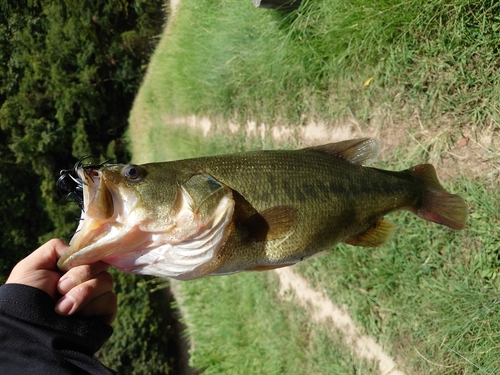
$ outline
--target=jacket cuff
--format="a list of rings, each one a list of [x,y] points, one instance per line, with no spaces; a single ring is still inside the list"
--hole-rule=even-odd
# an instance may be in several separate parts
[[[90,317],[62,316],[55,312],[54,309],[56,302],[45,292],[39,289],[29,286],[21,284],[6,284],[0,287],[0,313],[6,314],[34,325],[63,333],[68,340],[80,350],[89,354],[94,354],[113,333],[113,328],[96,317]]]

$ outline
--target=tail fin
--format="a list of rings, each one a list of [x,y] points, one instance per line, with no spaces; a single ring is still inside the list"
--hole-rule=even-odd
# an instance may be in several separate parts
[[[467,206],[465,202],[460,196],[447,192],[441,185],[438,180],[434,167],[429,164],[422,164],[410,168],[408,171],[417,178],[423,182],[425,190],[421,206],[414,209],[414,212],[423,219],[447,226],[452,229],[457,230],[465,229],[468,212]]]

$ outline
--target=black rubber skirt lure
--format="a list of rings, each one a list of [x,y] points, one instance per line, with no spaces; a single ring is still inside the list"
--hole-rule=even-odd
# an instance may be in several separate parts
[[[74,202],[83,210],[84,208],[83,187],[85,183],[78,175],[78,169],[89,170],[94,170],[99,169],[110,161],[108,160],[99,164],[91,164],[91,163],[84,165],[82,163],[84,160],[89,158],[89,156],[85,156],[77,161],[74,166],[70,169],[64,169],[60,171],[60,176],[56,183],[59,189],[64,192],[67,192],[67,199]]]

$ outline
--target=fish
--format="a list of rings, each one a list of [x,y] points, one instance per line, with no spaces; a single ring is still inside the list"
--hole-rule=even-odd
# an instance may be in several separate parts
[[[262,150],[138,165],[104,163],[96,165],[77,166],[60,177],[66,188],[77,185],[70,194],[83,196],[76,201],[82,206],[81,220],[67,250],[57,263],[64,272],[75,266],[103,261],[125,272],[188,280],[243,271],[263,271],[288,266],[333,249],[339,243],[367,247],[376,247],[388,241],[395,226],[385,215],[398,210],[407,210],[426,220],[457,230],[465,229],[468,212],[464,199],[445,190],[438,180],[434,166],[422,163],[402,171],[391,171],[366,166],[380,155],[380,143],[376,138],[359,138],[294,150]]]

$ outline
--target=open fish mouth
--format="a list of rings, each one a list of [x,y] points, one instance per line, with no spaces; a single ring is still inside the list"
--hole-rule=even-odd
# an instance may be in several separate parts
[[[93,164],[82,165],[82,161],[86,158],[81,158],[72,169],[64,170],[60,171],[60,176],[57,182],[57,186],[62,190],[68,192],[67,199],[74,202],[81,208],[82,213],[78,227],[70,242],[70,247],[57,263],[61,269],[67,269],[67,262],[73,253],[89,245],[94,242],[100,237],[104,236],[107,230],[107,223],[114,214],[114,200],[111,192],[108,188],[99,170],[107,163],[105,162],[97,165]]]
[[[115,266],[123,271],[132,273],[153,274],[181,279],[199,278],[208,273],[215,267],[218,252],[227,239],[227,231],[232,221],[235,203],[232,190],[205,174],[196,173],[188,178],[183,185],[174,185],[173,193],[169,198],[170,208],[166,210],[158,208],[161,198],[151,203],[152,208],[144,210],[146,203],[134,187],[148,174],[138,165],[92,165],[82,166],[77,164],[73,169],[63,171],[58,182],[60,188],[68,191],[69,199],[75,201],[82,209],[81,220],[67,250],[58,261],[59,270],[66,271],[77,266],[102,261]]]

